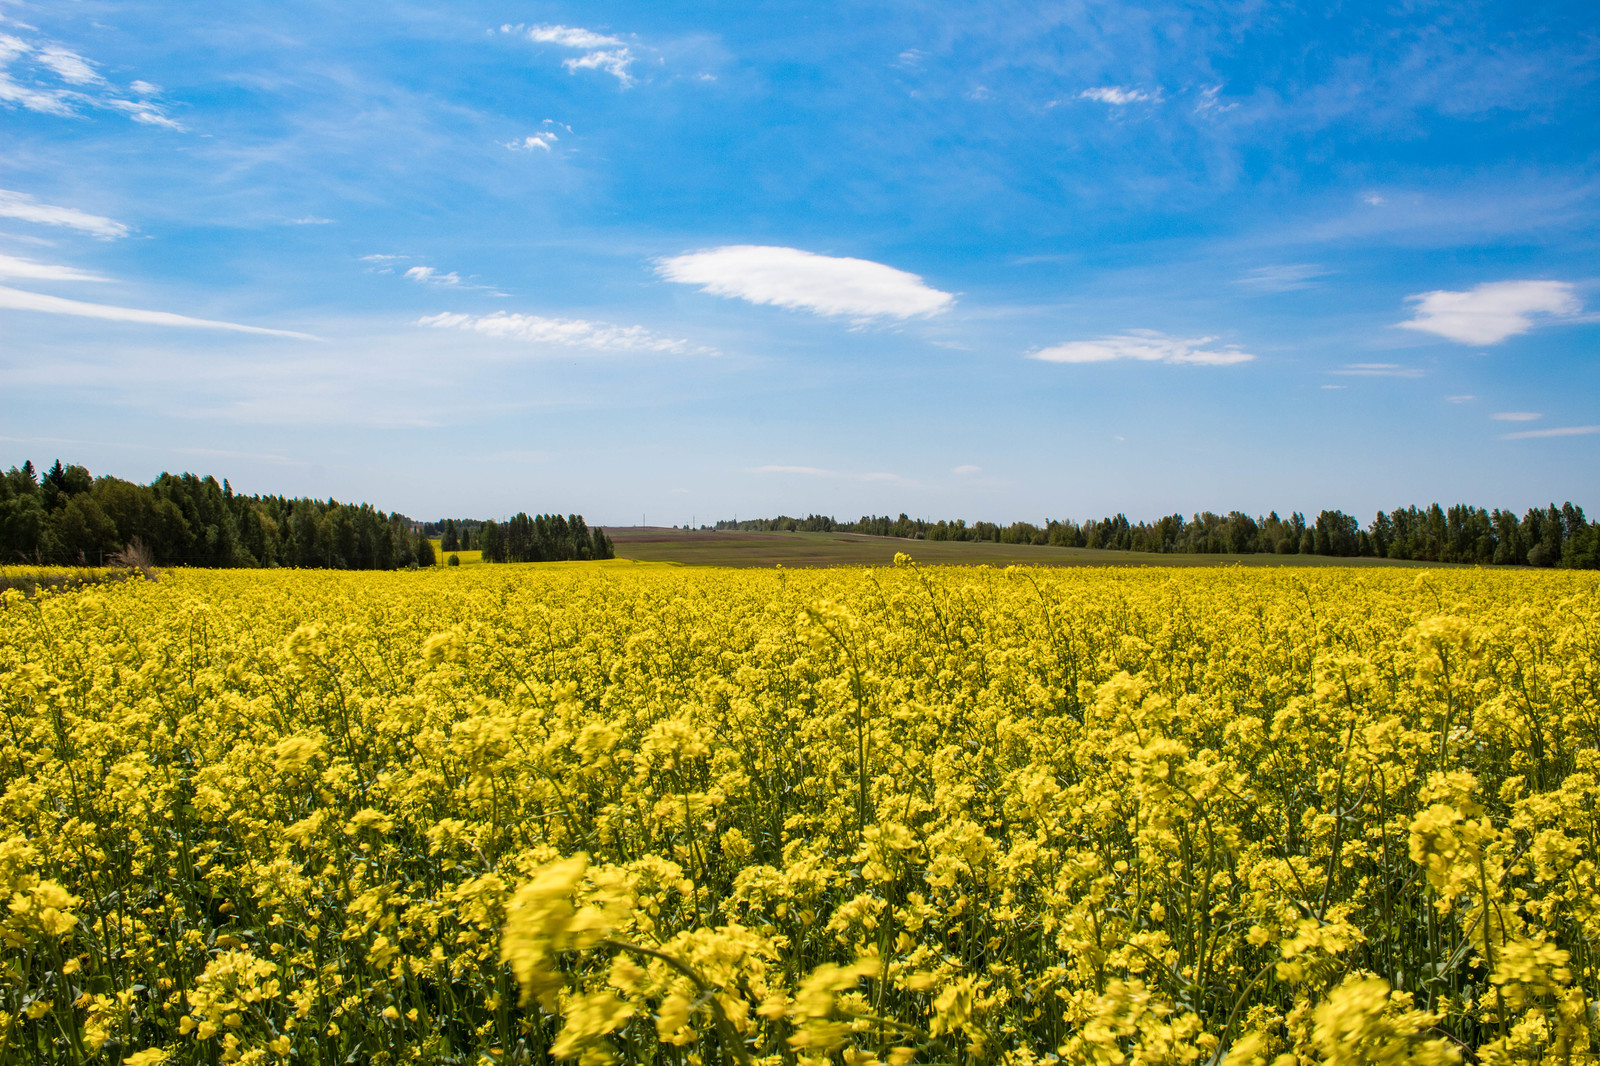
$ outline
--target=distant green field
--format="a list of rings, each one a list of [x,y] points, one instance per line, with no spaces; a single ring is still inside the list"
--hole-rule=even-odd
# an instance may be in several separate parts
[[[739,567],[801,567],[891,564],[896,552],[904,552],[920,563],[951,565],[1012,565],[1071,566],[1097,565],[1210,566],[1237,564],[1256,566],[1425,566],[1442,565],[1374,559],[1289,555],[1178,555],[979,542],[923,541],[845,533],[730,532],[644,527],[606,527],[620,559],[693,565]]]

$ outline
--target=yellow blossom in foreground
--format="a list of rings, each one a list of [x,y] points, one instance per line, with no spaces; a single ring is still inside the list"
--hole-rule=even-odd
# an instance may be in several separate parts
[[[475,567],[411,573],[194,572],[64,593],[0,596],[0,1061],[168,1064],[640,1061],[715,1064],[1103,1063],[1109,1066],[1600,1063],[1596,1038],[1600,777],[1600,579],[1584,573],[1357,569],[1053,570],[921,567],[904,554],[878,569],[727,571],[613,563]]]

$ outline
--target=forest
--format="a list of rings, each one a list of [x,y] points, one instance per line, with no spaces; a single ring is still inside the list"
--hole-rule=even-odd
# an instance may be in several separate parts
[[[503,523],[473,519],[448,519],[423,524],[424,536],[439,540],[442,553],[481,550],[485,562],[535,562],[610,559],[615,557],[614,545],[602,529],[588,527],[582,515],[541,514],[533,516],[520,512]]]
[[[108,476],[94,477],[85,467],[57,462],[41,476],[30,461],[0,476],[0,564],[103,565],[132,544],[142,545],[153,565],[212,567],[292,567],[363,570],[383,570],[434,565],[436,527],[363,503],[235,493],[228,481],[208,476],[163,473],[148,486]],[[442,541],[445,552],[466,548],[457,524],[467,527],[475,547],[482,545],[485,561],[535,561],[613,557],[611,542],[601,529],[590,529],[580,516],[529,516],[520,513],[504,524],[450,521]]]
[[[1322,510],[1313,522],[1297,511],[1282,519],[1275,511],[1262,518],[1235,511],[1222,515],[1206,511],[1186,520],[1180,513],[1134,524],[1123,514],[1082,523],[1049,519],[1042,525],[1021,521],[1002,526],[992,522],[941,521],[869,515],[851,523],[820,515],[716,522],[716,530],[842,532],[937,541],[985,541],[1142,552],[1234,555],[1265,553],[1384,558],[1435,562],[1600,569],[1600,523],[1588,523],[1581,508],[1569,503],[1530,509],[1520,518],[1512,511],[1463,505],[1415,507],[1379,512],[1364,529],[1355,517],[1338,510]]]

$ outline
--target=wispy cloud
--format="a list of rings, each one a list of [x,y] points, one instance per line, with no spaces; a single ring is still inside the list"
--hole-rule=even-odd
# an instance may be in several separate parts
[[[1464,292],[1437,290],[1408,296],[1406,300],[1416,304],[1415,318],[1398,324],[1402,328],[1432,333],[1458,343],[1472,345],[1491,345],[1534,328],[1534,315],[1568,317],[1576,315],[1582,307],[1571,284],[1565,282],[1529,280],[1486,283]]]
[[[1220,83],[1202,89],[1193,111],[1196,115],[1219,115],[1234,110],[1239,106],[1237,102],[1222,103],[1219,96],[1224,86]]]
[[[1490,415],[1491,420],[1513,422],[1521,422],[1534,421],[1543,417],[1542,413],[1528,412],[1497,412]]]
[[[688,341],[666,337],[639,326],[623,326],[580,319],[553,318],[500,311],[487,315],[443,313],[421,317],[415,323],[420,326],[456,329],[534,344],[555,345],[606,352],[684,354],[692,351]],[[710,349],[696,349],[703,354]]]
[[[951,470],[954,475],[963,477],[977,474],[981,472],[981,467],[969,464],[957,465]]]
[[[1536,430],[1530,430],[1504,434],[1499,435],[1499,439],[1506,440],[1512,440],[1589,435],[1600,433],[1600,425],[1559,427]]]
[[[104,282],[110,279],[71,267],[42,263],[27,259],[0,254],[0,279],[15,278],[80,282]]]
[[[1079,93],[1079,98],[1096,101],[1114,106],[1124,106],[1134,103],[1160,100],[1160,93],[1119,86],[1100,86],[1086,89]]]
[[[36,58],[38,64],[52,71],[63,81],[77,85],[103,84],[105,80],[83,57],[72,51],[61,47],[46,47],[37,51]]]
[[[461,285],[461,279],[457,273],[451,272],[441,274],[433,266],[418,265],[407,269],[404,273],[404,277],[419,283],[446,286],[457,286]]]
[[[623,88],[631,87],[635,82],[627,70],[635,60],[629,48],[597,51],[563,61],[563,67],[570,72],[587,69],[595,69],[603,71],[616,77]]]
[[[443,272],[431,265],[414,262],[418,257],[409,255],[376,253],[358,257],[359,262],[369,264],[365,271],[371,273],[393,275],[398,269],[401,277],[418,284],[464,290],[485,291],[497,296],[507,295],[493,286],[470,283],[455,271]],[[404,266],[408,261],[416,265]]]
[[[319,339],[306,333],[197,318],[173,313],[93,303],[34,293],[0,286],[0,309],[27,311],[148,325],[217,330],[313,340]]]
[[[828,316],[845,316],[864,321],[879,318],[905,319],[944,312],[954,301],[954,295],[928,287],[920,276],[869,260],[821,255],[789,247],[738,245],[710,249],[658,260],[657,275],[669,281],[700,286],[701,292]]]
[[[128,235],[129,227],[111,219],[87,213],[77,209],[43,203],[26,194],[10,190],[0,189],[0,217],[8,217],[36,224],[67,227],[104,239],[120,238]]]
[[[1315,264],[1285,264],[1265,266],[1253,269],[1236,279],[1236,283],[1249,289],[1262,292],[1285,292],[1311,288],[1316,284],[1315,279],[1328,275],[1330,271]]]
[[[527,35],[530,40],[541,43],[548,43],[579,50],[592,50],[604,48],[625,46],[625,42],[617,37],[598,33],[584,28],[558,25],[539,25],[529,29]]]
[[[1346,365],[1329,373],[1348,376],[1384,377],[1414,379],[1424,376],[1424,369],[1388,363],[1355,363]]]
[[[73,50],[47,42],[25,40],[12,34],[0,33],[0,105],[60,116],[80,115],[85,108],[120,112],[141,123],[179,130],[183,129],[153,97],[159,90],[148,82],[136,81],[129,87],[135,99],[113,85],[96,70],[92,62]],[[10,22],[13,27],[23,29],[20,23]]]
[[[542,129],[519,140],[514,140],[503,143],[506,148],[516,151],[528,151],[541,150],[547,153],[552,152],[559,139],[556,128],[564,129],[569,135],[573,132],[571,126],[547,118],[541,122]]]
[[[570,72],[593,69],[606,72],[617,78],[622,88],[629,88],[636,83],[629,70],[637,58],[626,41],[618,37],[582,28],[559,25],[537,25],[530,27],[506,24],[501,27],[501,32],[510,34],[525,31],[527,39],[533,42],[582,51],[583,55],[566,59],[562,65]]]
[[[515,151],[529,151],[537,149],[550,152],[558,139],[555,134],[546,131],[541,133],[527,136],[520,141],[505,142],[505,147]]]
[[[1446,403],[1459,404],[1470,402],[1477,399],[1476,395],[1465,394],[1460,395],[1445,396]]]
[[[1173,337],[1158,331],[1141,329],[1091,340],[1066,342],[1028,353],[1027,358],[1048,362],[1081,364],[1126,360],[1186,365],[1222,366],[1239,364],[1253,360],[1257,357],[1232,345],[1211,348],[1201,347],[1216,341],[1215,337],[1186,338]]]

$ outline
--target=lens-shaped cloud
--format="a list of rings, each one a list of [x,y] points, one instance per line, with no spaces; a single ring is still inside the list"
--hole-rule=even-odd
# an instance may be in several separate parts
[[[1466,291],[1435,290],[1406,297],[1416,305],[1414,318],[1398,324],[1401,328],[1432,333],[1463,345],[1492,345],[1532,329],[1535,324],[1534,315],[1573,316],[1582,309],[1571,284],[1557,281],[1528,280],[1485,283]]]
[[[665,280],[699,286],[702,292],[768,305],[860,320],[883,318],[903,319],[940,313],[953,305],[954,295],[928,287],[920,276],[869,260],[825,256],[794,248],[778,246],[734,245],[699,251],[659,260],[656,273]]]

